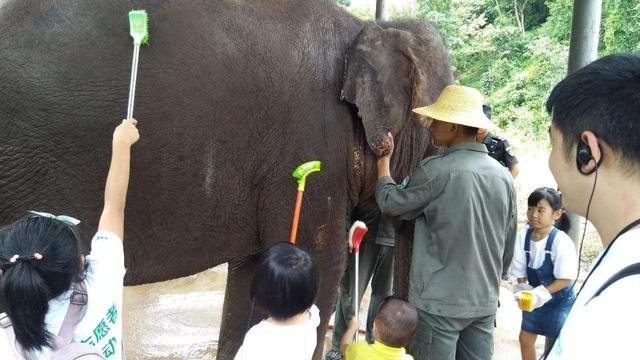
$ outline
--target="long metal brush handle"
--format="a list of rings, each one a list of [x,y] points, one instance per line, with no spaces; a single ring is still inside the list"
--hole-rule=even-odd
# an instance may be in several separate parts
[[[359,253],[357,250],[355,253],[355,269],[354,292],[354,304],[355,318],[358,319],[359,313],[359,288]],[[359,341],[359,328],[358,328],[355,333],[355,342]]]
[[[133,118],[133,112],[135,97],[136,82],[138,65],[139,52],[140,48],[140,44],[134,44],[134,48],[132,65],[130,86],[128,102],[127,115],[127,119]]]

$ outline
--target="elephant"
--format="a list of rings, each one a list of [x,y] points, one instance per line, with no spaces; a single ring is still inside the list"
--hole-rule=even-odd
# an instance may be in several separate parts
[[[150,45],[141,48],[134,115],[138,119],[141,139],[133,148],[131,178],[127,204],[125,241],[126,285],[157,282],[189,275],[228,262],[228,276],[217,358],[231,360],[241,343],[249,321],[257,322],[261,311],[251,310],[248,289],[259,254],[268,244],[288,240],[297,185],[290,172],[304,161],[321,160],[322,170],[308,178],[296,244],[312,253],[320,267],[321,281],[317,302],[322,318],[317,337],[321,345],[346,261],[345,215],[359,203],[373,201],[376,179],[376,158],[385,151],[386,133],[395,135],[391,174],[400,180],[436,149],[427,130],[420,125],[410,109],[433,102],[444,87],[453,82],[450,56],[437,29],[428,23],[412,19],[377,23],[358,19],[331,0],[210,0],[172,1],[0,0],[0,223],[7,224],[25,215],[26,210],[43,210],[80,217],[79,233],[86,246],[98,222],[110,152],[111,131],[125,115],[133,44],[128,33],[127,12],[132,9],[145,8],[149,14]],[[319,344],[315,358],[323,351]]]

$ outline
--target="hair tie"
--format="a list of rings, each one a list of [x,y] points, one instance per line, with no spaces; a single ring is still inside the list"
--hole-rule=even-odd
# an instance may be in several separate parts
[[[48,213],[44,212],[28,211],[28,212],[37,216],[43,217],[60,221],[68,225],[73,226],[77,226],[81,221],[70,216],[64,215],[55,215]]]
[[[12,265],[20,261],[35,260],[39,261],[43,259],[43,255],[39,252],[35,252],[32,256],[22,256],[18,254],[13,255],[9,260],[10,265]]]

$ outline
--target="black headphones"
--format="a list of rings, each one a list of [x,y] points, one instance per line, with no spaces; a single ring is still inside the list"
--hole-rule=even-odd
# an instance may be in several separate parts
[[[583,167],[587,165],[591,160],[594,160],[591,150],[588,144],[582,140],[580,140],[577,146],[576,162],[577,168],[580,173],[584,175],[589,175],[593,173],[598,169],[602,162],[603,158],[603,149],[598,139],[596,137],[597,144],[601,155],[594,168],[588,171],[583,170]]]

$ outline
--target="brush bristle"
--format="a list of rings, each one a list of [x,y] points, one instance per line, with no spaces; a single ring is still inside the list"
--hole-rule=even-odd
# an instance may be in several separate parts
[[[129,12],[130,32],[131,36],[134,38],[134,42],[138,42],[141,44],[149,44],[148,18],[147,10],[133,10]]]

